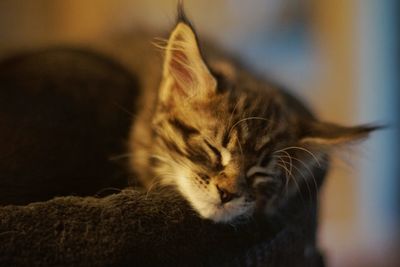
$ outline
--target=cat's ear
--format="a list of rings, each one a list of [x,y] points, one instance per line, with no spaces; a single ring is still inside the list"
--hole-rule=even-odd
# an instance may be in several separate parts
[[[160,89],[160,97],[161,101],[167,101],[171,99],[185,99],[189,98],[198,100],[207,99],[216,92],[216,81],[211,73],[202,57],[196,36],[191,26],[184,21],[180,21],[173,30],[169,38],[166,50],[163,68],[163,77],[162,86]]]
[[[369,125],[364,125],[349,127],[341,126],[336,124],[323,122],[309,122],[306,129],[305,129],[303,137],[300,141],[301,144],[305,144],[322,146],[327,148],[338,145],[346,144],[361,140],[367,137],[372,132],[383,127],[379,126]]]

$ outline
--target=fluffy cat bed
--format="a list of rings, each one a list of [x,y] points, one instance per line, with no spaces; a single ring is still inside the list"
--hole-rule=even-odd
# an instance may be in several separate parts
[[[139,190],[125,189],[103,197],[89,197],[105,187],[124,188],[128,183],[123,161],[113,155],[122,155],[133,112],[137,83],[135,77],[118,64],[106,58],[87,52],[68,49],[26,54],[6,60],[0,64],[0,198],[0,212],[0,266],[269,266],[295,266],[319,267],[324,265],[315,245],[316,217],[315,200],[307,198],[310,192],[304,189],[303,195],[293,199],[272,217],[255,218],[239,224],[216,224],[199,218],[183,199],[168,190],[145,192]],[[324,172],[315,176],[323,178]]]
[[[266,220],[253,220],[236,225],[216,224],[198,218],[182,199],[166,191],[147,193],[131,190],[124,190],[119,193],[102,198],[84,197],[63,197],[43,202],[34,203],[24,206],[6,206],[0,208],[0,266],[7,266],[266,266],[270,267],[283,266],[322,266],[321,259],[313,244],[314,213],[312,208],[301,205],[294,210],[281,213],[280,218],[270,218]]]

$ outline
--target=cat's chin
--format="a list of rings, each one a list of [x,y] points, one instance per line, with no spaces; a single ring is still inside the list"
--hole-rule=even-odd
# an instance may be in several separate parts
[[[209,187],[206,192],[205,190],[196,186],[192,179],[189,179],[190,176],[182,172],[176,174],[177,180],[176,178],[175,184],[178,190],[183,195],[198,214],[203,218],[222,223],[235,221],[236,219],[251,215],[255,208],[255,202],[246,202],[244,196],[235,199],[225,204],[221,204],[220,197],[216,187],[214,186]]]
[[[254,207],[252,206],[243,207],[239,207],[234,205],[214,205],[210,204],[199,209],[196,209],[200,216],[206,219],[212,220],[212,221],[220,223],[232,222],[240,218],[246,217],[252,214]]]

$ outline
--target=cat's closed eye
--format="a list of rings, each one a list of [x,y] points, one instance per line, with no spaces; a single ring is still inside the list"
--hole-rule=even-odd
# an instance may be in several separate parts
[[[251,183],[249,184],[253,184],[253,181],[257,178],[263,178],[267,177],[271,178],[275,177],[275,173],[272,172],[272,171],[265,167],[261,167],[257,165],[258,166],[254,166],[249,169],[246,174],[246,179]]]

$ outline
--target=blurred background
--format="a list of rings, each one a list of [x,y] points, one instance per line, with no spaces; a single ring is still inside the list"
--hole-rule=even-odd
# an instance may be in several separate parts
[[[367,267],[371,266],[390,267],[400,266],[399,254],[400,250],[400,206],[399,147],[400,138],[399,101],[398,23],[396,0],[248,0],[185,0],[186,10],[202,38],[208,38],[219,44],[241,59],[259,73],[270,75],[311,106],[322,119],[348,124],[376,122],[389,125],[389,129],[373,134],[371,138],[354,149],[341,153],[341,160],[336,161],[322,192],[319,244],[327,256],[327,262],[329,267]],[[146,29],[164,30],[172,28],[175,18],[176,0],[0,0],[0,56],[19,50],[58,43],[91,42],[116,34]]]

